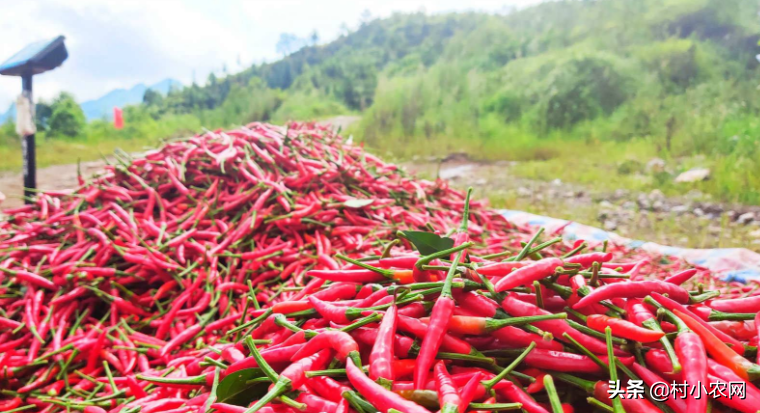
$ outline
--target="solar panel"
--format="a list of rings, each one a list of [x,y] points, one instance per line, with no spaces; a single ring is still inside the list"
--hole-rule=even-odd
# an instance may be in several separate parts
[[[26,46],[0,65],[0,74],[5,75],[19,76],[39,74],[57,67],[69,56],[63,42],[64,36],[59,36],[54,39],[34,42]]]

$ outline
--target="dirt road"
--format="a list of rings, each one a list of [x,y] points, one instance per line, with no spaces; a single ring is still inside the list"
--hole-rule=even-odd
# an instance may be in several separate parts
[[[40,169],[37,170],[37,181],[39,189],[45,190],[49,190],[73,188],[77,186],[77,164],[68,164],[66,165],[58,165]],[[9,208],[19,206],[23,204],[23,177],[21,173],[15,172],[6,172],[0,174],[0,192],[5,193],[6,199],[2,204],[2,208]],[[82,174],[87,177],[96,172],[100,171],[106,162],[100,159],[99,161],[81,162],[81,168]]]

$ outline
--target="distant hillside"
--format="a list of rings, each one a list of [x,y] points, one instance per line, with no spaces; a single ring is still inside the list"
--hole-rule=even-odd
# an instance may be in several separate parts
[[[167,79],[150,86],[141,83],[129,89],[116,89],[109,92],[100,98],[83,102],[80,105],[84,113],[87,120],[100,119],[104,118],[111,119],[113,115],[113,108],[118,107],[122,108],[128,105],[133,105],[141,103],[146,90],[150,89],[165,95],[171,90],[178,90],[182,89],[182,85],[179,81],[172,79]],[[0,114],[0,124],[4,123],[7,119],[11,119],[15,118],[16,114],[15,104],[11,104],[5,113]]]
[[[182,88],[182,84],[178,81],[171,79],[167,79],[150,86],[141,83],[129,89],[116,89],[111,91],[99,98],[81,103],[81,107],[85,115],[88,120],[99,119],[105,117],[109,119],[113,116],[113,108],[118,107],[122,108],[128,105],[132,105],[141,103],[146,90],[150,89],[166,95],[172,88],[178,90]]]
[[[608,0],[586,1],[549,1],[505,15],[476,13],[429,15],[423,13],[399,14],[367,22],[328,44],[305,47],[275,62],[256,65],[240,73],[218,78],[211,75],[205,85],[192,85],[144,108],[152,117],[191,114],[206,127],[229,127],[256,120],[275,121],[318,119],[349,113],[361,113],[362,120],[349,131],[376,151],[406,157],[464,152],[480,158],[537,161],[590,156],[613,147],[618,153],[601,158],[613,172],[628,156],[645,163],[654,156],[683,163],[683,167],[708,166],[719,172],[699,188],[724,198],[760,204],[760,71],[758,67],[760,28],[758,0]],[[622,167],[621,179],[631,179],[631,185],[653,185],[659,188],[673,180],[662,174],[655,182],[635,181],[637,168]],[[578,179],[599,179],[595,174],[579,174]]]

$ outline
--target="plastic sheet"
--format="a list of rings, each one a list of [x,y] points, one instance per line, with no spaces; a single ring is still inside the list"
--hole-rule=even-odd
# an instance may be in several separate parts
[[[753,281],[760,281],[760,254],[744,248],[733,248],[699,249],[675,247],[662,245],[652,242],[631,239],[594,227],[573,222],[568,225],[568,221],[514,210],[501,210],[502,215],[516,225],[525,226],[545,227],[548,234],[561,229],[561,235],[569,240],[579,239],[601,241],[607,240],[613,243],[631,248],[638,248],[652,253],[681,258],[690,263],[708,269],[724,280],[744,282]]]

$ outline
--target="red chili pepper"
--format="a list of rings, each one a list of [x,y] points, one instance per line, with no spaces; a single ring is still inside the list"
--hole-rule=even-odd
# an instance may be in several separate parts
[[[713,360],[708,358],[707,362],[708,370],[708,374],[719,378],[725,381],[730,382],[742,383],[746,393],[746,398],[750,400],[755,400],[756,402],[760,402],[760,390],[751,382],[746,381],[729,368]]]
[[[529,265],[513,271],[497,281],[494,286],[496,292],[505,291],[523,285],[530,285],[534,282],[550,276],[554,274],[557,268],[563,265],[562,259],[556,258],[546,258]]]
[[[164,345],[161,349],[159,354],[162,357],[169,353],[171,351],[180,346],[184,344],[191,339],[197,334],[201,331],[202,327],[200,324],[195,324],[197,325],[192,326],[178,334],[178,335]]]
[[[358,352],[358,345],[349,334],[341,331],[327,330],[319,333],[308,341],[299,351],[294,354],[291,360],[296,361],[312,355],[324,349],[330,348],[336,351],[337,358],[340,362],[344,362],[347,357],[351,357],[360,362],[360,356]]]
[[[289,366],[281,372],[279,378],[270,388],[269,392],[257,401],[249,410],[256,411],[281,395],[294,389],[300,388],[304,383],[306,379],[305,374],[306,371],[318,369],[322,368],[329,363],[332,353],[331,349],[325,349],[313,355],[299,360]],[[346,363],[352,363],[350,357]]]
[[[760,311],[760,296],[752,296],[752,297],[728,299],[726,300],[713,300],[708,304],[710,308],[719,311],[731,313],[755,313]]]
[[[722,404],[730,408],[740,412],[757,412],[757,404],[760,400],[755,399],[735,397],[716,397],[715,399]],[[710,380],[711,386],[716,386],[716,388],[730,388],[731,384],[728,382],[718,377],[708,374],[708,379]]]
[[[687,330],[681,330],[675,340],[675,349],[679,359],[683,367],[683,376],[690,389],[687,393],[693,395],[687,398],[686,405],[687,411],[694,412],[707,412],[707,398],[700,393],[703,385],[706,389],[709,385],[707,379],[707,360],[705,348],[699,336]],[[696,388],[696,394],[691,393],[691,388]]]
[[[398,329],[411,334],[421,339],[427,336],[430,327],[420,320],[403,316],[399,316],[397,324]],[[440,347],[444,351],[461,354],[473,354],[473,348],[465,341],[449,334],[444,333]]]
[[[536,348],[531,351],[524,359],[524,363],[529,366],[541,369],[564,372],[585,373],[589,373],[594,374],[603,373],[603,370],[588,356],[552,350],[547,350]],[[634,357],[618,357],[624,365],[629,365],[634,362]],[[607,362],[607,356],[598,356],[602,361]]]
[[[385,313],[382,321],[378,329],[378,333],[376,339],[369,357],[370,369],[370,378],[376,381],[380,379],[391,381],[395,379],[394,371],[392,362],[394,358],[394,339],[396,331],[398,318],[396,305],[392,305]]]
[[[550,413],[515,384],[509,381],[501,381],[498,386],[494,386],[494,390],[500,395],[510,401],[518,403],[522,403],[522,410],[529,413]]]
[[[596,289],[590,294],[584,297],[576,304],[572,307],[577,309],[611,298],[642,298],[654,293],[667,294],[673,300],[683,303],[689,303],[689,293],[681,287],[661,281],[651,280],[649,281],[642,281],[622,283],[608,284]]]
[[[341,281],[346,282],[369,283],[378,282],[386,280],[390,277],[371,270],[361,269],[359,270],[312,270],[307,272],[307,276],[315,277],[327,280],[339,282]],[[391,275],[389,276],[393,279],[403,280],[411,278],[411,270],[397,270],[395,271],[390,271]]]
[[[495,263],[490,263],[477,268],[476,267],[476,272],[487,277],[501,277],[505,276],[509,274],[513,271],[531,264],[530,262],[522,261],[509,261],[505,262]]]
[[[569,263],[573,263],[580,264],[584,268],[589,268],[595,262],[601,263],[606,263],[612,259],[612,254],[608,252],[593,252],[591,253],[581,254],[570,257],[565,259],[565,262]]]
[[[600,314],[592,314],[587,317],[586,322],[588,327],[597,331],[604,332],[606,327],[610,326],[613,335],[624,338],[645,343],[657,341],[661,339],[665,334],[662,332],[639,327],[632,323],[621,319],[610,317]]]
[[[695,269],[688,269],[677,273],[669,277],[665,278],[665,282],[671,283],[675,285],[680,285],[684,283],[693,277],[698,271]]]
[[[431,367],[438,351],[444,339],[449,321],[452,315],[455,304],[452,294],[452,284],[456,268],[463,256],[465,250],[460,250],[453,259],[440,295],[433,307],[427,331],[423,339],[418,356],[418,362],[414,374],[415,389],[422,389],[426,382]],[[469,220],[469,212],[470,196],[473,188],[469,188],[464,203],[464,212],[460,232],[466,231]]]
[[[387,411],[392,408],[405,413],[430,413],[428,410],[412,402],[407,400],[376,383],[366,376],[361,369],[357,367],[351,359],[347,359],[346,366],[347,377],[359,394],[365,395],[368,399],[370,403],[381,411]]]
[[[260,352],[263,358],[267,363],[274,364],[278,364],[291,361],[290,360],[303,346],[299,343],[270,349],[265,349]],[[248,357],[232,364],[223,372],[225,376],[244,369],[258,367],[256,360],[252,357]]]
[[[412,338],[400,335],[395,335],[394,340],[394,354],[398,357],[407,357],[415,344],[417,343]],[[361,342],[369,346],[373,346],[377,340],[379,333],[377,329],[360,328],[351,332],[351,335]]]
[[[304,392],[301,392],[295,400],[306,405],[307,411],[321,412],[330,413],[334,413],[337,411],[338,407],[337,403],[324,399],[315,395]]]
[[[441,407],[441,413],[456,413],[460,411],[460,407],[467,407],[462,405],[462,399],[453,383],[452,379],[447,370],[443,361],[438,361],[434,367],[434,374],[437,386],[438,396]]]
[[[561,339],[565,333],[569,334],[572,338],[576,340],[585,347],[596,354],[607,354],[607,349],[606,344],[596,338],[586,335],[571,327],[563,320],[549,320],[534,323],[536,327],[553,334],[556,339]],[[502,301],[502,308],[511,315],[518,317],[552,314],[533,305],[519,300],[511,293]],[[615,348],[616,355],[627,355],[624,351]]]
[[[58,290],[58,286],[49,280],[37,274],[28,271],[22,270],[18,270],[16,271],[7,269],[0,266],[0,272],[4,272],[12,276],[14,276],[19,280],[33,285],[38,287],[45,288],[55,291]]]
[[[692,330],[697,337],[713,358],[725,366],[730,368],[738,375],[746,380],[753,380],[760,377],[760,366],[753,363],[738,354],[719,338],[701,324],[694,318],[683,312],[678,309],[674,309],[673,312],[688,328]]]
[[[682,313],[688,315],[690,319],[699,324],[711,333],[727,343],[731,344],[737,354],[744,354],[744,347],[742,343],[717,329],[695,315],[685,307],[667,297],[657,294],[652,294],[652,298],[668,310],[673,311],[677,310]]]

